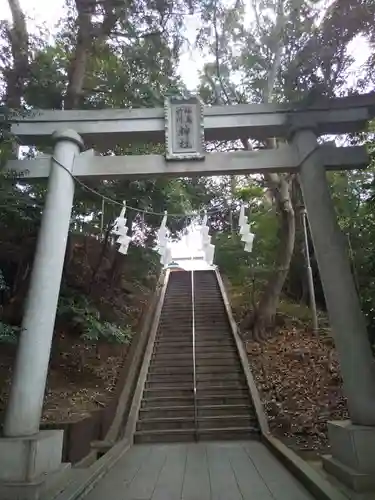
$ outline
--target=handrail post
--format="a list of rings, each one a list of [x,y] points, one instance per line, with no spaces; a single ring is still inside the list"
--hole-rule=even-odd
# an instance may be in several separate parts
[[[196,441],[198,440],[197,427],[198,420],[197,411],[197,403],[196,399],[197,395],[196,378],[196,368],[195,345],[195,309],[194,278],[194,271],[192,268],[191,273],[191,286],[192,308],[192,346],[193,368],[193,385],[194,407],[194,419],[195,437]]]

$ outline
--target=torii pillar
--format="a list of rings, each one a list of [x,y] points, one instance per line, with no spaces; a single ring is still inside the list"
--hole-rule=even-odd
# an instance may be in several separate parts
[[[23,499],[26,493],[22,485],[42,483],[48,473],[58,470],[61,466],[63,430],[39,430],[58,299],[74,195],[74,181],[71,174],[75,158],[83,148],[83,141],[75,131],[68,130],[52,134],[55,143],[54,157],[64,168],[52,160],[47,193],[37,245],[29,289],[27,298],[8,405],[6,413],[3,435],[0,439],[0,497]]]
[[[360,491],[375,488],[375,365],[363,315],[351,270],[345,239],[339,227],[334,207],[326,178],[326,173],[317,148],[317,137],[313,129],[308,127],[302,129],[297,127],[293,132],[292,142],[298,150],[303,161],[300,167],[299,176],[316,256],[337,351],[339,356],[344,393],[347,399],[350,420],[329,422],[328,429],[332,455],[323,457],[324,468],[353,489]]]

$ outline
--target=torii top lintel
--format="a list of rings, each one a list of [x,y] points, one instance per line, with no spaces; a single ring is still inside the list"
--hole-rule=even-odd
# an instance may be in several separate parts
[[[290,123],[316,126],[319,135],[348,133],[363,130],[368,120],[375,116],[375,92],[367,94],[326,100],[308,107],[297,104],[244,104],[229,106],[204,107],[204,128],[206,140],[233,140],[242,137],[251,137],[261,139],[272,137],[287,137]],[[39,110],[30,116],[13,119],[12,132],[16,134],[24,144],[37,145],[56,130],[73,129],[81,135],[87,146],[103,143],[109,148],[123,139],[144,142],[163,142],[165,133],[164,112],[163,108],[141,108],[139,109],[76,110],[69,111],[53,110]]]

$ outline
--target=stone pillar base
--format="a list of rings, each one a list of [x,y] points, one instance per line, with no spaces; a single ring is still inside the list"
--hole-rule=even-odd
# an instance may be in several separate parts
[[[375,490],[375,427],[371,426],[366,426],[354,425],[349,421],[336,421],[328,423],[328,434],[332,452],[332,455],[322,456],[324,469],[352,489],[359,492]]]
[[[60,471],[65,469],[62,463],[63,430],[46,430],[32,436],[18,437],[0,437],[0,498],[23,500],[35,499],[39,498],[40,491],[44,489],[45,484]]]
[[[64,476],[70,469],[71,465],[67,463],[61,465],[59,469],[51,473],[41,475],[31,481],[14,482],[4,482],[0,481],[0,499],[13,500],[41,500],[41,498],[48,499],[64,489],[64,484],[63,480],[69,480]]]

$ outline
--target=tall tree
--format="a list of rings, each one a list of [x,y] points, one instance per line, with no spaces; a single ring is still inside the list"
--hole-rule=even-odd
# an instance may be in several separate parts
[[[204,18],[207,22],[199,33],[200,43],[209,43],[211,61],[206,64],[202,75],[201,94],[211,102],[222,102],[229,104],[249,102],[298,101],[307,106],[317,100],[342,92],[347,70],[352,61],[347,51],[347,45],[357,32],[349,36],[345,30],[336,29],[335,33],[340,38],[330,47],[327,43],[327,25],[338,26],[334,7],[325,9],[321,2],[274,0],[253,0],[251,14],[244,3],[238,0],[230,4],[213,0],[207,7]],[[256,338],[264,336],[268,329],[272,328],[281,292],[287,276],[294,249],[295,235],[295,204],[301,200],[292,195],[293,176],[274,174],[264,175],[264,185],[272,195],[279,223],[279,246],[275,257],[274,272],[269,279],[255,311],[250,311],[243,322],[243,327],[252,329]],[[245,149],[270,148],[278,147],[279,139],[270,137],[264,144],[247,137],[238,137]]]

